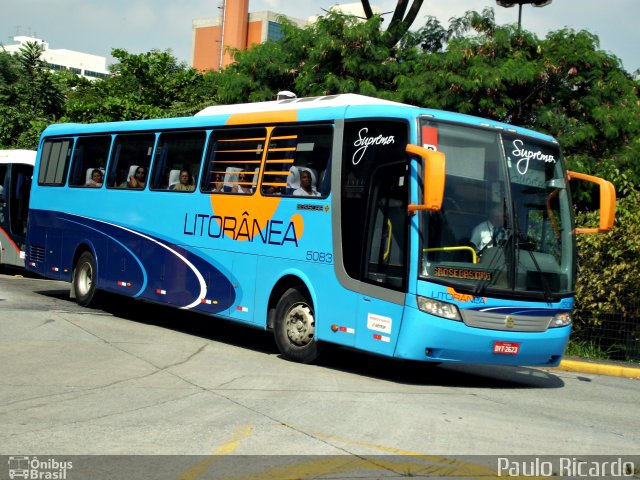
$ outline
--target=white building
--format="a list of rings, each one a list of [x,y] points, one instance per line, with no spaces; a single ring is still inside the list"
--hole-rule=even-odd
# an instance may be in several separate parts
[[[92,80],[100,78],[104,78],[109,75],[106,65],[106,58],[100,56],[64,49],[53,49],[49,48],[49,44],[41,39],[27,36],[13,36],[14,44],[4,46],[0,47],[9,53],[15,54],[28,42],[36,42],[41,45],[44,51],[41,56],[42,60],[48,63],[52,70],[58,70],[67,69],[76,74]]]

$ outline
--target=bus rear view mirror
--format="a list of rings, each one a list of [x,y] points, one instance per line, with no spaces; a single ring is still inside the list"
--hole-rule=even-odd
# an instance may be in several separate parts
[[[423,177],[424,195],[423,204],[412,204],[408,205],[408,210],[411,215],[420,210],[439,211],[442,206],[445,183],[445,165],[446,161],[445,156],[442,152],[439,152],[415,145],[409,144],[406,148],[407,153],[420,156],[424,159]]]
[[[612,183],[601,178],[581,173],[571,171],[567,171],[569,180],[577,179],[596,184],[599,186],[600,196],[600,226],[597,228],[576,228],[576,233],[580,234],[587,233],[600,233],[610,231],[613,227],[616,209],[616,195],[615,188]]]

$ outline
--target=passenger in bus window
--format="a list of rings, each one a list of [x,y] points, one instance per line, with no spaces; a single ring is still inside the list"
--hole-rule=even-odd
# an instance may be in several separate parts
[[[282,189],[281,187],[271,186],[267,186],[263,185],[262,189],[262,193],[266,195],[282,195]]]
[[[125,188],[127,185],[127,170],[121,167],[116,170],[115,174],[112,173],[108,178],[108,181],[111,186],[115,188]]]
[[[174,190],[177,191],[185,191],[189,192],[194,190],[194,185],[193,178],[191,174],[188,170],[184,169],[180,171],[179,179],[179,183],[175,185]]]
[[[252,189],[250,181],[246,174],[241,173],[238,177],[238,184],[234,185],[231,192],[237,193],[248,194],[252,194]]]
[[[93,170],[91,174],[91,178],[85,185],[89,187],[101,187],[103,183],[103,174],[101,170],[97,168]]]
[[[138,167],[136,170],[134,175],[129,177],[127,184],[129,188],[143,189],[146,184],[146,169],[143,167]]]
[[[213,186],[211,191],[214,192],[222,192],[223,190],[223,175],[220,173],[216,173],[214,177]]]
[[[311,173],[307,170],[302,170],[300,173],[300,187],[293,191],[293,196],[320,196],[320,194],[315,188],[313,184],[313,179]]]

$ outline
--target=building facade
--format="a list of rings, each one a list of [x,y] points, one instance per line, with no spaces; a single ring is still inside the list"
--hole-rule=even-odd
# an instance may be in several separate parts
[[[13,36],[14,43],[1,47],[9,53],[16,54],[27,42],[36,42],[44,49],[40,59],[46,62],[52,70],[67,70],[92,80],[108,77],[109,73],[106,66],[106,58],[100,56],[64,49],[51,49],[48,43],[41,39],[27,36]]]
[[[268,11],[249,13],[248,8],[248,0],[222,0],[218,8],[221,15],[215,18],[194,19],[192,23],[192,43],[193,47],[192,66],[200,71],[213,70],[220,70],[234,61],[228,50],[230,48],[244,50],[255,44],[262,43],[268,40],[278,40],[283,36],[281,21],[285,18],[299,27],[303,27],[318,20],[317,16],[309,17],[308,21],[298,19],[279,13]],[[364,12],[361,2],[334,4],[329,10],[348,15],[353,15],[364,19]],[[372,9],[374,13],[378,14],[382,13],[381,8],[373,4]]]
[[[234,62],[228,48],[244,50],[255,44],[263,43],[268,40],[278,40],[283,36],[281,21],[283,17],[302,28],[308,23],[304,20],[296,19],[279,13],[268,11],[252,13],[248,13],[248,0],[227,0],[220,3],[221,16],[216,18],[194,19],[192,28],[193,40],[193,47],[192,66],[200,71],[213,70],[219,70]]]

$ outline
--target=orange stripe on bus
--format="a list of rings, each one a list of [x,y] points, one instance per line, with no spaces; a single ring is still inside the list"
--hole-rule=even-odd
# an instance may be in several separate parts
[[[260,112],[242,113],[232,114],[227,121],[225,125],[242,125],[260,123],[274,123],[293,122],[297,121],[297,110],[286,110],[284,111]]]

